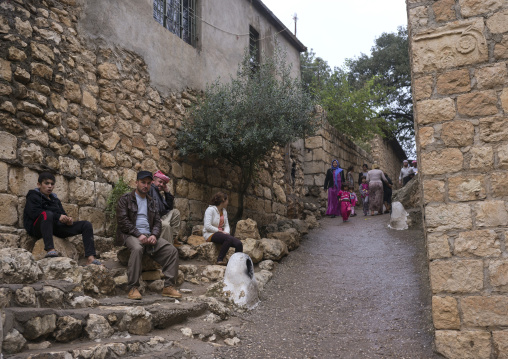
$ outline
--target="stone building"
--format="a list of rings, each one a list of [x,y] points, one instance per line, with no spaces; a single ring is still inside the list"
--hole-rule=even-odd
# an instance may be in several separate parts
[[[507,68],[508,50],[508,3],[503,0],[454,0],[422,1],[408,0],[409,27],[411,50],[416,133],[425,228],[430,266],[430,277],[432,292],[433,319],[436,332],[435,344],[438,352],[449,358],[501,358],[508,356],[508,265],[506,248],[508,217],[507,203],[508,157],[508,73]]]

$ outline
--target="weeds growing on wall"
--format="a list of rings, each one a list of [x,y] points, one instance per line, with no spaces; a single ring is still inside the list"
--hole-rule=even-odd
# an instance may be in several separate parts
[[[110,228],[113,236],[116,235],[117,224],[116,215],[116,208],[118,201],[122,195],[133,190],[121,177],[118,182],[113,185],[113,189],[108,196],[106,206],[106,211],[105,209],[107,219],[111,224]]]

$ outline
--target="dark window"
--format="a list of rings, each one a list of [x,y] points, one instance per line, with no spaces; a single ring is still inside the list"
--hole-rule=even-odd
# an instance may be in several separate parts
[[[192,46],[196,46],[196,0],[154,0],[153,7],[153,15],[154,19],[170,31]]]
[[[260,61],[259,37],[259,34],[251,25],[249,28],[249,47],[250,63],[252,71],[256,71]]]

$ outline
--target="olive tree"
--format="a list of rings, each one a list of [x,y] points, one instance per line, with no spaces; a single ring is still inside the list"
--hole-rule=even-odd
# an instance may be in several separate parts
[[[247,51],[243,60],[239,65],[236,77],[224,82],[219,78],[207,87],[204,94],[192,109],[188,120],[183,125],[178,137],[177,145],[182,156],[195,155],[202,159],[209,158],[221,158],[240,169],[240,177],[238,189],[239,201],[238,211],[232,222],[235,223],[242,218],[244,196],[256,173],[258,163],[276,146],[284,146],[313,132],[315,127],[316,120],[312,114],[313,106],[311,98],[303,88],[300,80],[291,75],[291,65],[286,64],[286,55],[276,48],[273,56],[268,56],[260,63],[253,64],[252,58]]]

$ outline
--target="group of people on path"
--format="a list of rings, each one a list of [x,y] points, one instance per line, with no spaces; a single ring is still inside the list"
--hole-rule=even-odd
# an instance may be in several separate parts
[[[370,171],[367,164],[363,164],[362,170],[358,175],[358,188],[362,204],[364,216],[371,215],[380,215],[384,213],[390,213],[391,208],[393,183],[390,177],[375,163]],[[340,166],[338,160],[334,159],[331,164],[331,168],[327,170],[325,178],[324,189],[328,191],[328,204],[326,214],[334,218],[337,216],[342,216],[344,222],[348,221],[349,217],[355,215],[354,210],[358,198],[354,190],[354,183],[353,166],[349,167],[345,176],[343,170]],[[408,161],[404,160],[399,179],[400,184],[405,185],[417,172],[417,166],[416,161],[413,161],[413,167],[408,167]],[[385,208],[383,212],[383,204]]]
[[[178,234],[180,225],[180,212],[174,206],[174,198],[168,187],[170,178],[160,171],[153,173],[149,171],[141,171],[137,173],[135,189],[121,196],[116,207],[117,230],[115,244],[129,248],[130,252],[127,271],[129,292],[127,298],[137,300],[143,299],[139,289],[143,255],[148,254],[161,265],[164,278],[163,296],[181,298],[182,294],[175,288],[179,265],[178,250],[174,247],[180,244],[173,238]],[[88,221],[75,221],[72,217],[68,216],[54,190],[56,181],[55,176],[49,172],[43,172],[39,174],[36,188],[27,193],[23,218],[24,226],[28,234],[38,239],[42,237],[47,258],[61,256],[54,244],[53,236],[65,238],[81,234],[87,260],[85,265],[102,265],[97,256],[93,235],[93,225]],[[222,244],[217,260],[217,264],[226,265],[225,257],[230,247],[234,247],[236,252],[243,252],[242,241],[230,235],[230,228],[226,208],[228,204],[228,195],[218,191],[214,196],[204,215],[204,223],[203,236],[206,241]]]

